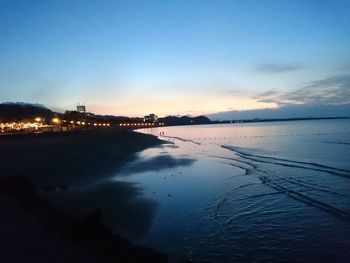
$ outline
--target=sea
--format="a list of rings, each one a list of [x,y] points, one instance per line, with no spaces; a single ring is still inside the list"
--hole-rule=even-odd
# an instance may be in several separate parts
[[[139,153],[139,158],[126,166],[113,179],[117,181],[131,183],[137,187],[141,197],[157,205],[152,214],[144,215],[152,217],[146,231],[136,238],[136,242],[156,249],[168,254],[171,263],[187,260],[200,262],[350,262],[350,119],[333,119],[331,120],[319,120],[243,123],[181,126],[141,129],[136,131],[154,135],[167,142],[161,146],[148,149]]]

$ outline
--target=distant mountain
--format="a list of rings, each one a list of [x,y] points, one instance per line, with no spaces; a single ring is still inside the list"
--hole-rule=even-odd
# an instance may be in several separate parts
[[[274,109],[244,110],[246,111],[231,111],[212,114],[207,116],[212,120],[242,120],[265,119],[277,119],[300,118],[316,118],[339,117],[350,117],[350,104],[344,104],[342,105],[289,105]]]
[[[180,117],[174,116],[166,116],[168,117],[160,118],[159,117],[159,122],[163,122],[164,123],[168,126],[182,125],[186,125],[205,124],[210,124],[211,122],[207,117],[203,116],[194,117],[184,116]]]
[[[107,121],[112,122],[118,123],[123,122],[143,122],[143,118],[134,118],[123,116],[105,115],[95,115],[96,118]]]
[[[25,107],[31,106],[43,108],[48,109],[43,105],[38,103],[34,103],[18,102],[3,102],[5,103],[1,103],[0,105],[13,105]]]
[[[16,102],[14,103],[10,102],[0,103],[0,122],[23,121],[32,121],[36,118],[39,117],[46,120],[46,121],[50,121],[56,115],[52,111],[48,109],[44,106],[40,104],[33,104],[21,102]]]

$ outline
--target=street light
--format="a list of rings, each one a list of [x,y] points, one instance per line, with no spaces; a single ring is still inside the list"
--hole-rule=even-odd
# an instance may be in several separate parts
[[[58,122],[60,122],[58,118],[53,118],[52,121],[53,123],[58,124],[60,123]]]

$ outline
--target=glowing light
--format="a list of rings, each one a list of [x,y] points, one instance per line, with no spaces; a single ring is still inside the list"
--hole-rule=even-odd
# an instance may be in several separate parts
[[[58,124],[60,123],[58,122],[60,122],[58,118],[53,118],[52,121],[53,123]]]
[[[40,122],[42,120],[40,119],[42,118],[39,117],[35,118],[35,120],[36,122]]]

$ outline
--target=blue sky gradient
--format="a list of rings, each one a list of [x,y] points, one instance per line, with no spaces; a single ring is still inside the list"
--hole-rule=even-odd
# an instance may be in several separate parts
[[[1,0],[0,8],[0,100],[5,101],[21,101],[42,103],[49,107],[61,110],[73,108],[77,102],[87,103],[87,108],[97,113],[136,116],[156,111],[159,115],[174,114],[205,114],[222,111],[280,107],[279,101],[267,102],[255,98],[269,91],[293,92],[318,81],[350,74],[350,2],[345,0],[291,1],[248,1],[181,0],[165,1],[7,1]],[[323,105],[334,101],[319,100]],[[342,88],[349,89],[349,83]],[[347,98],[339,103],[347,103]]]

